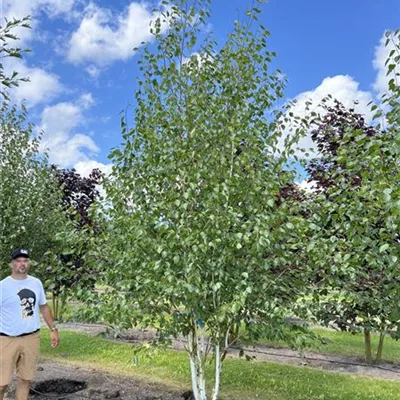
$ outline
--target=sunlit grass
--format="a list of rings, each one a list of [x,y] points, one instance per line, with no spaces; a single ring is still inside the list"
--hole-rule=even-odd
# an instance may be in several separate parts
[[[305,367],[299,367],[263,362],[251,362],[227,359],[224,364],[222,379],[222,392],[221,399],[315,400],[400,400],[400,381],[389,381],[357,377],[348,375],[315,370]],[[142,356],[136,358],[132,345],[108,341],[99,337],[92,337],[85,334],[66,331],[61,331],[62,345],[56,349],[52,349],[49,344],[48,332],[42,332],[42,356],[65,362],[79,363],[115,373],[128,375],[165,384],[169,386],[180,387],[185,390],[190,387],[189,363],[185,353],[170,350],[156,352],[152,357]],[[212,379],[212,365],[207,370],[208,377]]]
[[[334,330],[319,327],[311,329],[313,332],[321,336],[324,340],[325,344],[318,344],[316,343],[309,348],[309,350],[327,354],[342,355],[348,357],[363,359],[364,357],[364,338],[362,333],[353,334],[346,332],[339,332]],[[389,362],[400,363],[400,341],[392,339],[390,336],[386,336],[384,344],[383,360]],[[258,343],[266,345],[272,345],[285,347],[285,343],[281,342],[271,342],[270,340],[261,338]],[[375,334],[371,334],[372,349],[376,352],[378,345],[379,335]]]

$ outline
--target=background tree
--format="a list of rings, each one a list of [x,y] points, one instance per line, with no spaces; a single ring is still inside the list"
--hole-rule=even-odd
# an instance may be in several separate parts
[[[69,217],[75,224],[77,228],[81,228],[85,226],[93,226],[96,224],[90,214],[90,209],[94,202],[100,198],[100,194],[98,190],[98,186],[102,177],[102,172],[98,169],[93,169],[88,177],[84,177],[77,173],[75,169],[59,169],[53,165],[52,168],[56,175],[63,194],[62,201],[63,209],[68,213]]]
[[[44,264],[47,260],[46,252],[55,250],[57,244],[54,238],[56,232],[63,229],[65,221],[60,205],[60,195],[54,174],[48,169],[46,154],[39,151],[40,135],[35,133],[33,125],[29,123],[26,109],[10,103],[9,98],[11,89],[27,79],[19,77],[16,71],[10,77],[5,73],[3,60],[8,57],[21,57],[24,51],[17,47],[10,46],[10,42],[18,40],[12,31],[18,27],[28,27],[29,17],[20,20],[6,21],[5,26],[0,27],[1,55],[0,72],[2,104],[0,111],[0,259],[2,276],[8,271],[8,266],[12,249],[18,246],[28,246],[32,251],[33,260]]]
[[[57,179],[59,187],[62,193],[61,202],[61,206],[66,216],[70,221],[73,237],[67,231],[68,242],[68,246],[65,246],[66,239],[61,231],[57,234],[64,243],[63,247],[64,251],[56,256],[51,264],[47,267],[46,272],[50,278],[47,283],[53,297],[53,311],[55,318],[59,320],[62,318],[63,308],[68,298],[74,291],[78,283],[88,288],[94,288],[96,277],[93,270],[84,262],[85,253],[87,248],[81,240],[84,236],[87,228],[98,230],[98,222],[95,222],[90,213],[90,209],[95,201],[99,200],[100,196],[98,188],[102,175],[100,169],[93,169],[88,177],[84,177],[79,174],[73,169],[58,169],[54,164],[51,169]],[[77,252],[78,242],[82,244]]]
[[[45,253],[55,245],[54,239],[55,233],[61,229],[65,222],[60,205],[60,195],[55,177],[48,169],[46,157],[39,154],[39,139],[32,134],[33,126],[26,122],[27,117],[25,109],[21,111],[15,106],[4,110],[0,117],[0,257],[3,274],[9,263],[12,249],[19,246],[25,246],[31,249],[33,259],[41,264],[47,260]]]
[[[363,116],[335,101],[333,106],[325,105],[326,113],[316,124],[311,136],[317,147],[320,157],[310,162],[307,169],[311,180],[316,185],[319,196],[316,200],[318,204],[317,212],[314,216],[316,243],[312,240],[309,246],[320,268],[316,278],[322,289],[316,314],[317,319],[326,324],[333,323],[341,329],[353,332],[363,330],[365,341],[365,358],[368,363],[372,363],[371,332],[375,330],[381,333],[376,360],[381,361],[385,333],[395,328],[400,320],[394,313],[398,306],[400,281],[397,262],[400,252],[398,228],[393,222],[393,216],[386,203],[385,197],[399,182],[397,173],[387,174],[388,170],[395,168],[395,159],[390,148],[393,146],[391,133],[366,124]]]

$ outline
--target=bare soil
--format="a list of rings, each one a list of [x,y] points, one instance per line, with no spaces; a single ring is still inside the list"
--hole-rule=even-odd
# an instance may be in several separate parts
[[[41,360],[38,366],[37,377],[31,389],[30,400],[81,400],[85,399],[96,400],[112,399],[125,400],[189,400],[189,392],[181,390],[174,390],[169,387],[163,387],[159,385],[151,384],[138,380],[133,377],[129,378],[111,375],[98,370],[66,364],[48,360]],[[10,400],[15,400],[15,380],[10,387],[5,399]]]

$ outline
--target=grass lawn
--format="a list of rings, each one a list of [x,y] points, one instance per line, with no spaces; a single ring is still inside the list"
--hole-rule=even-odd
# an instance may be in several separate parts
[[[364,339],[362,333],[354,335],[344,332],[338,332],[331,330],[320,328],[313,330],[328,340],[328,344],[323,346],[321,350],[325,352],[341,354],[345,354],[351,356],[357,356],[364,357]],[[384,360],[393,362],[400,363],[400,341],[392,339],[388,335],[385,339],[383,357]],[[372,342],[373,350],[376,352],[378,345],[379,335],[372,335]]]
[[[316,346],[309,350],[330,354],[338,354],[350,357],[355,357],[364,358],[364,338],[362,332],[354,335],[346,332],[339,332],[331,329],[319,328],[314,328],[311,330],[326,339],[327,343],[328,344]],[[400,364],[400,340],[397,341],[388,336],[385,339],[383,356],[383,360]],[[375,355],[378,345],[379,336],[374,334],[372,337],[372,344],[374,353]],[[285,347],[285,344],[277,342],[272,343],[264,338],[257,341],[265,345],[272,344]]]
[[[239,360],[226,360],[223,367],[221,399],[251,400],[249,399],[287,400],[400,400],[400,382],[370,379],[314,370],[306,367],[298,367],[262,362],[250,362]],[[133,363],[132,345],[107,341],[99,337],[90,337],[85,334],[66,331],[61,332],[62,343],[58,349],[52,349],[49,344],[49,334],[46,330],[41,333],[42,351],[42,357],[54,359],[61,361],[96,367],[110,372],[139,377],[148,380],[151,375],[151,380],[173,386],[177,385],[185,389],[190,387],[189,364],[185,353],[172,351],[160,351],[151,357],[139,357],[138,363]],[[210,366],[208,373],[212,376],[212,370]]]
[[[316,327],[311,329],[311,330],[325,339],[327,343],[325,344],[315,343],[315,346],[310,347],[309,350],[321,353],[341,355],[349,357],[356,357],[364,360],[364,338],[362,333],[353,334],[346,332],[341,332],[331,329],[320,327]],[[386,361],[400,364],[400,340],[395,340],[388,336],[385,339],[383,355],[383,360]],[[64,308],[64,315],[67,315],[67,321],[80,306],[76,304],[67,304]],[[266,345],[273,345],[283,347],[288,347],[284,342],[272,342],[267,339],[260,338],[257,342]],[[372,348],[375,356],[378,345],[379,335],[375,334],[372,334]],[[52,306],[50,300],[48,305]]]

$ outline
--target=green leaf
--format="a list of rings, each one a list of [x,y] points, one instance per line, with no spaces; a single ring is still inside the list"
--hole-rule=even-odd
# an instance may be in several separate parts
[[[389,244],[385,243],[387,244],[382,244],[384,245],[380,246],[379,251],[381,253],[385,252],[389,247]]]

